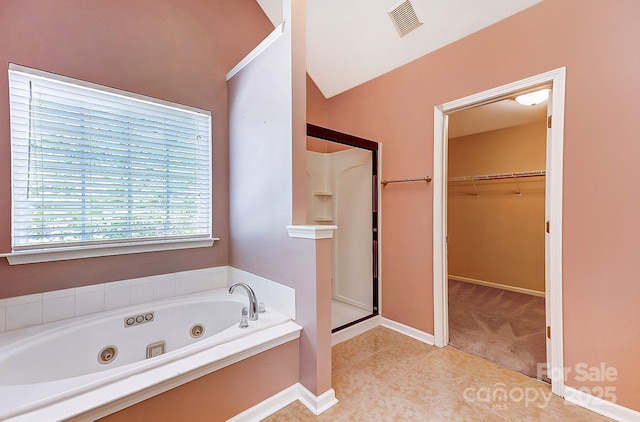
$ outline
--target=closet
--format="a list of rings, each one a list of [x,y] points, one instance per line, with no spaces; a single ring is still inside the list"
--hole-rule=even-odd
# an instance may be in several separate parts
[[[531,293],[544,294],[544,256],[545,158],[546,128],[543,121],[449,139],[448,188],[448,251],[449,273],[451,277],[487,282],[500,287],[513,288]]]
[[[544,331],[545,327],[545,237],[544,233],[545,219],[546,117],[543,110],[538,117],[524,124],[498,128],[478,133],[470,133],[448,138],[447,237],[450,345],[536,378],[538,365],[546,362]],[[456,121],[454,113],[449,122],[450,133],[456,133]]]

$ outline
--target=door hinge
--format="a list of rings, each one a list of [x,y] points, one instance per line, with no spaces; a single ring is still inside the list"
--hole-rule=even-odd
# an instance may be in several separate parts
[[[552,127],[552,117],[550,114],[547,118],[547,127],[550,128]]]
[[[550,233],[550,222],[548,221],[546,221],[545,227],[546,233]]]
[[[547,338],[550,339],[551,339],[551,327],[549,326],[547,326]]]

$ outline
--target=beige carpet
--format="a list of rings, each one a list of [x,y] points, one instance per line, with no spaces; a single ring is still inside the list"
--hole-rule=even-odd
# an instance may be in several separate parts
[[[545,307],[544,298],[457,281],[449,280],[449,345],[458,349],[493,362],[498,365],[517,371],[534,378],[538,377],[538,363],[546,363],[545,336]]]

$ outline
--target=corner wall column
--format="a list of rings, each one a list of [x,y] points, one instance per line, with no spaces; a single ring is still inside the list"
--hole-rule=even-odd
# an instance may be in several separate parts
[[[296,315],[307,315],[316,321],[297,321],[305,327],[301,334],[300,355],[300,383],[318,398],[323,397],[317,404],[318,414],[337,403],[335,395],[331,387],[331,297],[332,239],[337,226],[323,225],[306,225],[302,226],[287,226],[289,236],[299,242],[315,241],[315,279],[305,281],[307,291],[315,291],[315,295],[305,295],[309,297],[314,297],[313,303],[296,302]],[[311,313],[309,308],[314,309]]]

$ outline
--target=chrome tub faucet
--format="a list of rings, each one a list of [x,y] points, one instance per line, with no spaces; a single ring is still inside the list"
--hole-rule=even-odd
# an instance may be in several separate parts
[[[231,295],[238,286],[244,288],[249,298],[249,320],[254,321],[258,320],[258,303],[255,294],[253,290],[248,284],[242,282],[238,282],[233,284],[229,288],[229,292]]]

